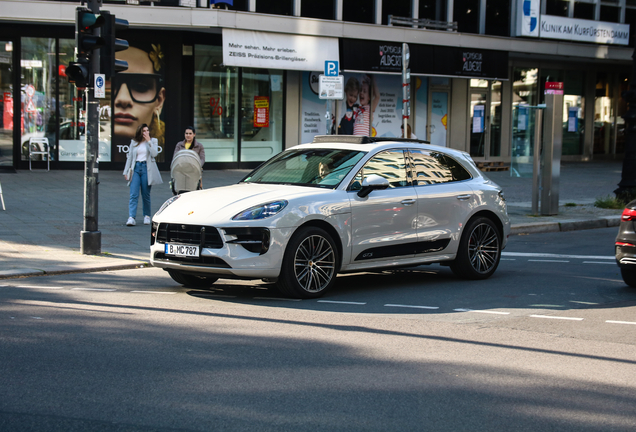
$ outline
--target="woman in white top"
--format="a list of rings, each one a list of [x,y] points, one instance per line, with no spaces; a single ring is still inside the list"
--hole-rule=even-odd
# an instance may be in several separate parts
[[[137,210],[140,190],[142,196],[143,206],[144,224],[150,225],[151,204],[150,195],[151,185],[163,183],[154,158],[158,155],[158,143],[156,138],[151,138],[147,124],[142,124],[137,129],[134,137],[131,141],[126,164],[124,171],[124,175],[130,187],[129,208],[129,216],[126,225],[134,227]]]

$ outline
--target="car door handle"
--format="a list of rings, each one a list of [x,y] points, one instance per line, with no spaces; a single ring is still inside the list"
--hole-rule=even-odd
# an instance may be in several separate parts
[[[406,199],[401,201],[401,203],[404,205],[409,206],[415,203],[417,201],[414,199]]]
[[[458,195],[457,198],[459,200],[467,200],[471,198],[471,194],[465,194],[463,195]]]

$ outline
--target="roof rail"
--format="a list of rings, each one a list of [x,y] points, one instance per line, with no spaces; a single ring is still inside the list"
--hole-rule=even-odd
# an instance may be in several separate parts
[[[452,31],[457,32],[458,30],[458,22],[453,22],[439,21],[427,19],[419,19],[408,17],[400,17],[389,15],[388,18],[388,26],[403,26],[417,28]]]
[[[391,141],[398,142],[408,142],[430,144],[430,142],[428,141],[417,139],[411,139],[392,137],[372,137],[357,135],[316,135],[312,143],[335,143],[358,144],[366,144]]]

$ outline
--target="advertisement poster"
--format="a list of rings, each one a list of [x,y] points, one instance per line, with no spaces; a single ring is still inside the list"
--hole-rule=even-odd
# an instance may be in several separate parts
[[[269,101],[269,97],[263,96],[254,96],[254,127],[269,127],[269,112],[270,106]]]
[[[324,134],[326,129],[326,101],[320,99],[318,89],[320,72],[302,72],[302,95],[301,118],[301,143],[308,143],[313,141],[314,136]]]
[[[430,143],[435,145],[446,146],[447,139],[448,105],[449,92],[432,92],[431,97],[432,98],[431,111]]]
[[[419,139],[427,140],[427,132],[426,134],[428,119],[428,78],[424,77],[415,77],[410,81],[415,84],[414,95],[414,99],[412,103],[415,108],[415,112],[411,117],[411,124],[416,126],[412,132],[416,134]]]
[[[484,119],[485,105],[475,105],[473,113],[473,124],[472,133],[484,133]]]

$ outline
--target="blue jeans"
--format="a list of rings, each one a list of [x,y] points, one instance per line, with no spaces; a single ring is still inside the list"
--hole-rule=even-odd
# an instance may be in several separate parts
[[[129,217],[136,218],[137,209],[140,189],[141,189],[143,204],[143,216],[151,216],[151,205],[150,194],[151,188],[148,184],[147,167],[146,162],[136,162],[133,173],[130,185],[129,213]]]

